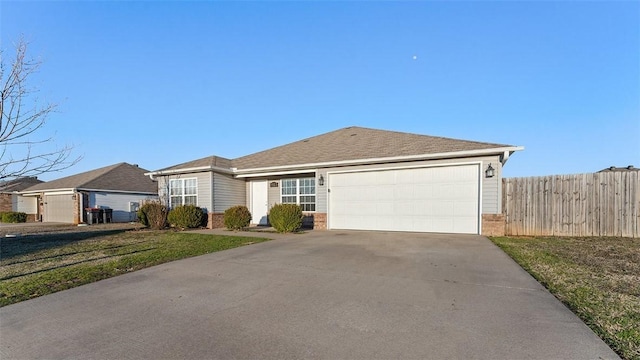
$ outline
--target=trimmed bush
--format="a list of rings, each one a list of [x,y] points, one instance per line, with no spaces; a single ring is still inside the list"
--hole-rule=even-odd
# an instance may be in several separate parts
[[[239,230],[245,228],[250,224],[252,216],[247,207],[239,205],[227,209],[224,213],[224,224],[227,229],[232,230]]]
[[[285,233],[298,231],[302,225],[303,217],[301,206],[294,204],[276,204],[271,209],[269,213],[269,223],[279,232],[283,232]]]
[[[171,226],[183,229],[190,228],[196,228],[202,226],[204,218],[204,213],[202,209],[194,205],[181,205],[183,206],[178,206],[170,210],[167,217],[168,221]]]
[[[148,220],[142,208],[140,208],[137,212],[137,218],[139,223],[145,226],[149,226]]]
[[[144,225],[156,230],[163,229],[167,226],[167,214],[168,212],[167,207],[158,201],[154,201],[152,202],[148,202],[141,206],[138,214],[138,218],[140,222]]]
[[[1,214],[0,221],[4,223],[25,223],[27,219],[27,214],[23,212],[15,212],[12,211],[8,212],[4,212]]]

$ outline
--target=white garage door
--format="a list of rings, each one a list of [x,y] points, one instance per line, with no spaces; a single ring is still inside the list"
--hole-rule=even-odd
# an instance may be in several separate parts
[[[44,198],[43,220],[46,222],[53,222],[74,223],[74,209],[75,203],[70,193],[66,195],[45,195]]]
[[[480,169],[479,165],[452,166],[359,172],[329,174],[329,228],[334,229],[377,230],[478,234],[479,230],[479,189]]]

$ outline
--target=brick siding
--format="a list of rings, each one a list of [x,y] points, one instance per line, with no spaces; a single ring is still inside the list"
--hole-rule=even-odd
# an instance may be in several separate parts
[[[208,217],[207,228],[212,229],[220,228],[224,228],[224,213],[207,213]]]
[[[505,236],[505,214],[482,214],[482,235],[489,236]]]
[[[12,194],[0,194],[0,212],[6,212],[13,211],[12,208]]]
[[[313,228],[316,230],[326,230],[327,228],[327,214],[325,213],[315,213],[314,216],[314,223]]]

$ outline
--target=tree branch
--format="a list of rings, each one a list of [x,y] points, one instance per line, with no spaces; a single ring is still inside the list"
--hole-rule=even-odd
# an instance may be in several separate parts
[[[67,169],[80,161],[81,157],[71,158],[73,146],[66,145],[53,151],[43,150],[37,150],[37,146],[55,142],[53,137],[34,138],[37,132],[45,126],[49,115],[56,110],[57,104],[53,103],[38,104],[37,98],[32,97],[38,90],[28,86],[28,79],[38,71],[41,65],[41,61],[27,58],[28,43],[21,37],[15,46],[15,56],[10,66],[5,63],[4,51],[0,52],[0,83],[2,87],[0,91],[0,148],[0,179],[14,178],[28,176],[35,176],[46,173]],[[32,106],[26,106],[27,102],[33,102]],[[6,70],[11,69],[5,77]]]

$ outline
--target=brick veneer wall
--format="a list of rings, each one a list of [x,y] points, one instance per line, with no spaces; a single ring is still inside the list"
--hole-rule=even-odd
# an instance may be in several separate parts
[[[482,214],[482,235],[489,236],[505,236],[505,214]]]
[[[220,228],[224,228],[224,213],[208,213],[208,217],[207,228],[212,229]]]
[[[314,222],[313,227],[315,230],[326,230],[327,228],[327,214],[325,213],[315,213],[313,217],[314,218]]]
[[[12,200],[12,194],[6,194],[2,193],[4,194],[0,194],[0,212],[7,212],[12,211],[12,205],[13,207]]]
[[[78,224],[83,222],[83,213],[84,209],[81,209],[81,201],[82,195],[78,193],[74,193],[76,194],[73,194],[74,200],[74,224]]]

